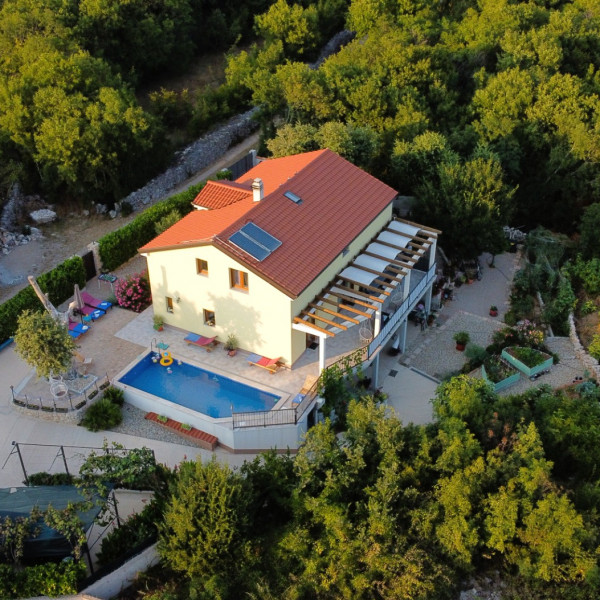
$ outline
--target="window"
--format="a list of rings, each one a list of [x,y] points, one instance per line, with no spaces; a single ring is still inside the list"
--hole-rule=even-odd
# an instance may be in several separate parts
[[[166,297],[166,306],[167,312],[172,313],[174,312],[173,305],[173,298],[169,297]]]
[[[196,259],[196,266],[197,274],[204,275],[208,275],[208,265],[207,261],[200,259]]]
[[[215,315],[214,311],[213,311],[205,309],[203,311],[204,319],[204,323],[205,325],[214,327],[215,325]]]
[[[230,287],[247,291],[248,289],[248,275],[246,272],[234,269],[230,269]]]

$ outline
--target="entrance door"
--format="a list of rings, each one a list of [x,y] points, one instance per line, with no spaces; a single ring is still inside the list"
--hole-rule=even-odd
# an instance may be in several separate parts
[[[315,335],[306,333],[306,348],[309,349],[315,349],[318,347],[319,343],[319,337]]]

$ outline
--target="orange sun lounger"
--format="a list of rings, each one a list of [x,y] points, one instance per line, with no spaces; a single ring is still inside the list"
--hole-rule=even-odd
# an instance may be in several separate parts
[[[207,337],[192,333],[189,333],[184,339],[186,343],[204,348],[207,352],[211,351],[213,346],[217,344],[216,337],[208,338]]]
[[[271,359],[255,354],[250,354],[247,359],[251,366],[254,365],[264,368],[271,372],[272,374],[276,372],[279,368],[283,366],[283,363],[281,362],[281,358]]]

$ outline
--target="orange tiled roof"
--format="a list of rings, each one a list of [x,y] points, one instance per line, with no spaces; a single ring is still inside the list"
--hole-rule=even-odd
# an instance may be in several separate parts
[[[329,150],[321,150],[289,158],[288,166],[295,167],[304,162],[304,166],[288,178],[279,176],[280,185],[241,218],[216,236],[214,244],[226,249],[240,261],[249,265],[253,270],[262,274],[293,297],[297,297],[392,201],[397,194],[395,190]],[[230,242],[229,237],[250,220],[283,243],[265,259],[259,262]],[[302,202],[299,206],[283,195],[288,190],[302,198]],[[270,161],[269,170],[280,166],[281,159]],[[249,173],[252,178],[255,171],[265,163],[261,163]]]
[[[215,181],[209,180],[191,204],[209,209],[217,209],[234,203],[244,199],[252,195],[252,191],[250,185],[246,186],[236,182],[224,181]]]
[[[197,243],[208,242],[217,234],[233,222],[237,220],[252,208],[254,204],[251,197],[221,208],[212,210],[194,210],[155,238],[139,250],[139,252],[165,249]]]
[[[292,177],[298,173],[319,156],[324,151],[313,151],[306,153],[273,159],[268,159],[264,160],[237,179],[236,182],[250,188],[253,180],[258,177],[263,181],[264,197],[270,194]]]
[[[164,249],[196,243],[211,243],[227,252],[253,271],[262,275],[292,297],[297,297],[391,202],[398,192],[329,150],[320,150],[298,155],[263,161],[237,180],[238,185],[249,186],[255,177],[263,179],[264,197],[260,202],[253,202],[251,189],[244,198],[211,210],[194,211],[142,248],[140,252]],[[281,245],[262,261],[258,261],[229,241],[230,236],[248,222],[253,222],[280,241]],[[302,203],[298,205],[283,195],[288,190],[302,198]],[[228,190],[229,198],[241,188],[213,181]]]

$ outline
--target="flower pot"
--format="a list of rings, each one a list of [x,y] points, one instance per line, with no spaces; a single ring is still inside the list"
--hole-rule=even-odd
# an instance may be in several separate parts
[[[497,317],[498,315],[498,310],[494,310],[490,309],[489,314],[489,315],[493,317]]]
[[[460,351],[464,351],[466,346],[466,344],[461,344],[457,342],[456,345],[456,350]]]
[[[235,356],[237,352],[237,350],[235,349],[231,350],[228,350],[228,355],[231,357]]]

